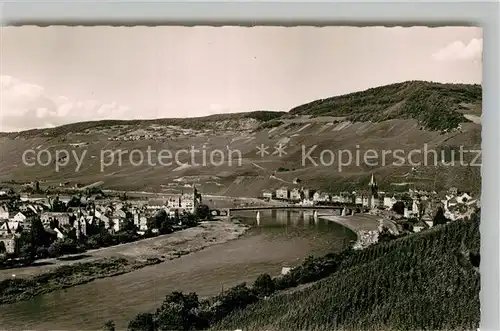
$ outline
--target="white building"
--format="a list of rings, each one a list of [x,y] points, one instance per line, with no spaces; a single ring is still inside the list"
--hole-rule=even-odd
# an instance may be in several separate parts
[[[59,226],[62,226],[69,225],[70,221],[70,216],[68,213],[56,212],[43,212],[40,217],[41,221],[44,226],[48,226],[49,225],[51,220],[56,221],[58,222]]]
[[[0,235],[6,235],[14,233],[21,227],[21,223],[16,221],[4,221],[0,226]]]
[[[397,199],[394,197],[386,197],[388,196],[384,197],[383,204],[384,208],[388,209],[392,209],[393,205],[397,202]]]
[[[19,213],[16,213],[12,219],[13,221],[17,222],[22,223],[26,222],[27,218],[28,217],[21,212],[17,212]]]
[[[291,190],[290,194],[290,198],[291,200],[295,200],[297,201],[301,200],[302,195],[301,194],[301,190],[299,188],[295,188]]]
[[[6,251],[7,254],[11,254],[15,253],[16,249],[16,243],[15,236],[13,235],[5,237],[1,238],[0,237],[0,242],[3,242],[5,247]]]
[[[144,215],[134,214],[134,224],[139,230],[140,231],[145,231],[148,229],[147,222],[147,217]]]
[[[289,199],[289,189],[286,187],[282,187],[276,190],[276,198],[281,199]]]
[[[314,193],[313,197],[313,201],[318,202],[327,202],[331,201],[331,195],[325,192],[318,191]]]
[[[0,206],[0,220],[4,220],[9,219],[9,210],[7,206]]]

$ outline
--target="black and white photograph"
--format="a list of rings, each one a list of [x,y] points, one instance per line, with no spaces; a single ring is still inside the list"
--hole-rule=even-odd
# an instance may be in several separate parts
[[[0,27],[0,330],[137,331],[198,330],[281,331],[298,330],[317,331],[478,330],[480,320],[480,262],[482,71],[483,39],[480,27],[230,26],[45,26],[25,25]]]

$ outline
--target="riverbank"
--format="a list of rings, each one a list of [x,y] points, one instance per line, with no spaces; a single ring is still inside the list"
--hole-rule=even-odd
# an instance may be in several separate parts
[[[377,232],[380,224],[397,234],[397,226],[390,220],[375,214],[356,214],[352,216],[323,215],[317,216],[324,219],[341,225],[349,229],[355,233],[357,237],[356,242],[353,247],[365,247],[377,241],[374,238],[373,234]]]
[[[6,304],[31,299],[38,295],[87,283],[97,279],[119,275],[139,269],[148,266],[154,265],[163,262],[159,259],[149,259],[145,261],[131,261],[121,258],[114,258],[110,259],[104,259],[97,262],[89,262],[60,266],[48,272],[39,274],[32,277],[6,279],[0,282],[0,304]]]
[[[199,226],[152,238],[145,239],[130,243],[88,251],[79,256],[70,256],[63,259],[49,259],[38,261],[38,265],[13,269],[0,270],[0,288],[6,285],[22,284],[19,288],[24,290],[13,290],[15,294],[1,292],[0,303],[13,302],[28,299],[36,295],[89,282],[95,279],[115,276],[133,271],[148,266],[177,258],[203,249],[209,246],[226,242],[235,239],[244,234],[249,227],[239,222],[209,221],[211,222],[202,222]],[[60,282],[53,279],[60,277],[62,271],[64,277]],[[93,270],[90,274],[87,270]],[[43,282],[38,281],[43,278]]]
[[[378,229],[379,222],[382,218],[378,216],[370,214],[356,214],[352,216],[346,216],[328,215],[330,214],[323,215],[319,214],[318,217],[329,221],[337,223],[349,229],[355,233],[359,238],[362,232],[367,231],[373,231]]]

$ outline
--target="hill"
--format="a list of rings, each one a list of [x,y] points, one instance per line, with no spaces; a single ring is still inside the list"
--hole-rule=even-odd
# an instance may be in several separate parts
[[[470,166],[477,153],[465,153],[462,166],[458,157],[461,146],[466,150],[481,150],[481,87],[473,85],[456,85],[419,82],[406,82],[379,87],[365,91],[313,102],[293,109],[289,113],[265,111],[215,115],[199,118],[87,122],[70,124],[54,128],[1,135],[0,181],[30,182],[35,179],[43,180],[42,187],[58,186],[63,183],[87,185],[102,181],[105,188],[121,190],[154,191],[160,193],[177,193],[194,184],[205,194],[236,196],[259,196],[265,190],[282,186],[295,187],[294,179],[299,178],[302,186],[331,191],[356,190],[365,187],[369,180],[368,172],[374,172],[381,189],[388,191],[406,190],[410,187],[437,191],[455,186],[464,191],[480,192],[481,182],[480,166]],[[179,155],[177,161],[166,164],[159,164],[157,154],[166,149],[172,156]],[[403,164],[394,164],[394,155],[384,156],[384,152],[404,151],[405,159]],[[66,151],[71,155],[64,159],[63,166],[56,168],[56,151]],[[31,150],[29,161],[35,165],[27,165],[23,160],[23,152]],[[258,155],[256,146],[267,146],[267,155]],[[370,152],[376,154],[375,161],[367,162],[363,157]],[[194,163],[188,151],[192,148],[199,151]],[[155,152],[151,163],[147,162],[147,148]],[[454,153],[455,165],[444,165],[441,161],[451,159]],[[287,148],[280,156],[275,149],[281,144]],[[80,167],[73,154],[81,158]],[[414,154],[409,161],[409,152],[417,150]],[[35,158],[41,155],[43,165]],[[426,157],[424,149],[432,151]],[[52,156],[48,161],[46,150]],[[439,108],[433,107],[439,104],[445,105]],[[309,158],[303,158],[310,151]]]
[[[164,126],[175,126],[187,129],[224,129],[224,127],[237,127],[245,120],[253,121],[259,123],[279,118],[287,113],[276,111],[255,111],[253,112],[248,112],[210,115],[205,117],[183,118],[170,118],[139,120],[108,120],[81,122],[73,123],[52,128],[40,129],[34,129],[20,132],[2,133],[3,137],[12,137],[29,138],[41,136],[48,137],[55,137],[62,136],[73,133],[81,133],[90,132],[94,130],[101,130],[112,129],[117,127],[138,129],[142,127],[147,127],[151,125]]]
[[[266,300],[261,300],[243,309],[234,311],[215,326],[215,330],[322,330],[475,330],[479,325],[480,316],[478,256],[480,245],[479,220],[475,218],[469,221],[458,221],[420,233],[368,248],[354,253],[343,260],[333,274],[310,287],[286,293],[275,294]]]
[[[349,121],[367,121],[378,122],[393,119],[416,119],[426,129],[443,131],[457,128],[461,122],[468,121],[463,115],[464,113],[476,115],[481,115],[482,91],[481,85],[453,84],[447,84],[419,81],[410,81],[373,88],[363,91],[325,99],[317,100],[297,107],[290,110],[290,114],[299,115],[326,116],[346,116]]]

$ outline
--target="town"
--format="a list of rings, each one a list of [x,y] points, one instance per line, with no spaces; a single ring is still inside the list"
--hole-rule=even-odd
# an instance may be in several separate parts
[[[207,207],[202,204],[202,197],[194,187],[192,193],[184,193],[178,196],[163,200],[161,204],[157,202],[139,203],[128,199],[126,195],[115,197],[104,197],[101,191],[95,188],[91,192],[77,194],[72,196],[45,196],[35,193],[39,190],[39,182],[34,182],[31,188],[32,193],[17,194],[13,189],[0,189],[0,263],[9,265],[30,264],[37,259],[80,253],[86,250],[110,246],[169,233],[197,225],[199,221],[205,220],[210,216]]]

